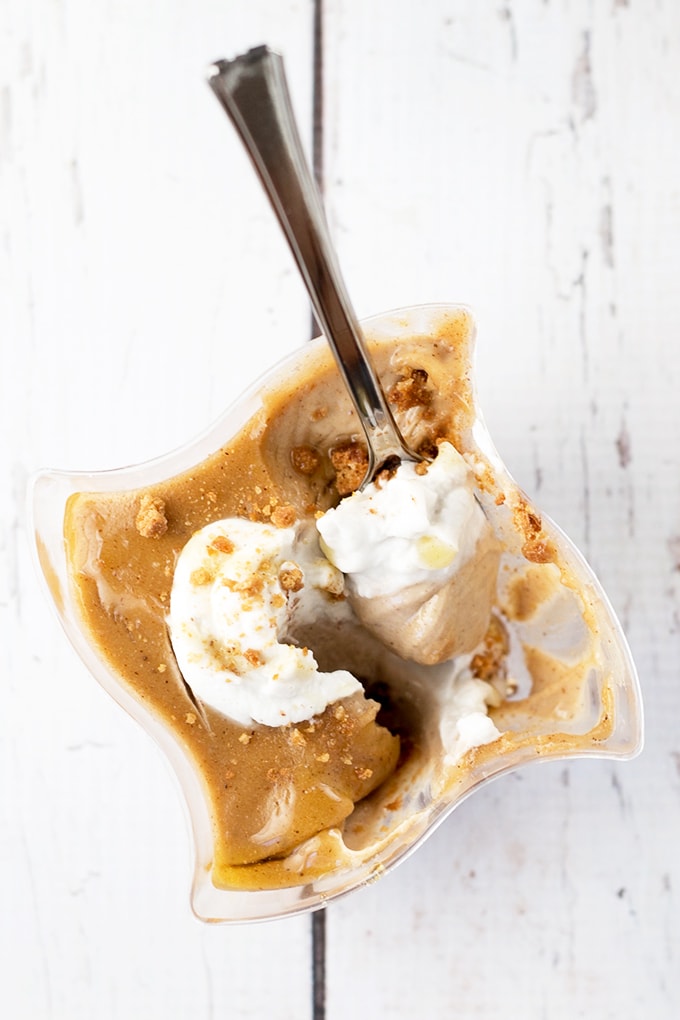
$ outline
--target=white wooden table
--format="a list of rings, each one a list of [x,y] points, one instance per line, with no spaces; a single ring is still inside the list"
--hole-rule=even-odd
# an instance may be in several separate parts
[[[173,1020],[188,1017],[346,1018],[674,1018],[680,1015],[680,352],[680,73],[680,6],[673,0],[316,0],[203,0],[136,3],[131,0],[0,0],[0,318],[1,362],[0,709],[0,1015],[8,1018]],[[109,468],[163,454],[205,428],[262,367],[309,336],[309,308],[287,250],[235,135],[203,81],[206,63],[265,41],[284,52],[294,100],[311,149],[313,97],[322,113],[315,133],[332,231],[359,314],[429,300],[464,300],[478,312],[478,387],[490,430],[514,476],[586,552],[623,621],[640,671],[646,703],[646,751],[632,763],[597,761],[545,765],[499,780],[465,803],[423,848],[384,880],[315,916],[246,927],[208,927],[191,918],[188,902],[190,846],[177,789],[156,747],[99,689],[70,649],[39,589],[28,552],[24,507],[27,474],[42,466]]]

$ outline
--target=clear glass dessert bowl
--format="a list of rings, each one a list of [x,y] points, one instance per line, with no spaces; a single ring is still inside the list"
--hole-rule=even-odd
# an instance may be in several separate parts
[[[304,429],[315,416],[305,411],[286,419],[288,405],[321,373],[337,373],[324,338],[306,344],[260,378],[207,432],[180,449],[151,462],[119,470],[90,473],[43,471],[32,480],[30,507],[35,556],[50,597],[68,637],[96,680],[156,741],[173,766],[187,807],[194,848],[192,909],[202,920],[239,922],[268,919],[314,909],[377,878],[415,849],[462,800],[491,779],[532,762],[586,756],[629,759],[641,749],[642,707],[637,675],[622,630],[598,581],[572,542],[522,494],[499,458],[476,403],[472,365],[474,327],[470,313],[462,306],[442,304],[407,308],[377,316],[361,323],[373,355],[386,351],[384,364],[427,365],[436,386],[439,361],[452,380],[451,389],[437,385],[452,441],[475,474],[476,495],[502,549],[493,614],[495,632],[473,657],[422,667],[386,651],[391,711],[407,747],[392,776],[355,806],[343,824],[319,839],[313,836],[272,862],[265,860],[221,873],[216,866],[216,820],[204,773],[182,726],[154,708],[108,654],[105,637],[94,632],[73,579],[76,572],[65,528],[67,506],[79,492],[97,495],[138,492],[187,474],[226,448],[241,434],[260,444],[271,461],[289,456],[286,434],[262,432],[273,407],[291,429]],[[495,688],[487,710],[497,730],[479,746],[459,733],[461,675],[472,668]],[[402,427],[418,429],[418,408],[407,410]],[[368,676],[368,695],[380,697],[381,677]],[[155,601],[158,627],[164,630],[167,607]],[[348,668],[358,669],[355,650]]]

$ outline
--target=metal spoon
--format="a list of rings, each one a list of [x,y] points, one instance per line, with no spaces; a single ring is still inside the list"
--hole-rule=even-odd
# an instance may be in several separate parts
[[[361,488],[367,485],[388,460],[395,457],[401,460],[420,461],[425,459],[410,449],[397,427],[371,361],[340,272],[328,229],[321,200],[303,151],[292,108],[281,56],[265,46],[259,46],[232,60],[219,60],[208,71],[209,84],[230,118],[246,148],[278,218],[307,288],[316,319],[332,348],[363,428],[367,442],[369,463]]]

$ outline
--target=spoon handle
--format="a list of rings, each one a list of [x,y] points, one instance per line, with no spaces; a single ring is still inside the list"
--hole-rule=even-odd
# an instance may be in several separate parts
[[[281,56],[265,46],[260,46],[230,61],[221,60],[212,65],[208,74],[209,84],[232,121],[248,152],[277,216],[307,288],[316,318],[333,351],[365,432],[369,450],[368,478],[391,455],[416,459],[406,446],[395,424],[388,404],[372,365],[334,253],[320,197],[304,154],[292,108]]]

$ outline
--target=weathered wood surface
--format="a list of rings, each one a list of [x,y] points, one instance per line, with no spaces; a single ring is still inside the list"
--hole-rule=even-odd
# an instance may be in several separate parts
[[[672,0],[518,0],[495,3],[324,0],[322,165],[329,217],[351,293],[361,314],[424,300],[464,300],[478,312],[478,387],[488,426],[516,479],[586,552],[622,618],[640,671],[646,705],[646,748],[636,761],[544,765],[500,780],[465,803],[412,858],[381,882],[327,909],[325,1015],[371,1017],[673,1018],[680,1014],[680,647],[680,399],[680,149],[680,7]],[[35,1018],[313,1017],[310,919],[241,928],[210,928],[193,921],[188,912],[189,843],[179,798],[156,747],[100,691],[71,652],[39,590],[27,550],[24,508],[26,476],[39,466],[112,467],[162,454],[202,430],[262,367],[308,336],[310,313],[287,251],[238,143],[201,78],[206,62],[265,40],[284,51],[299,119],[311,124],[314,6],[307,2],[109,4],[101,0],[0,0],[0,341],[2,345],[0,615],[2,629],[0,974],[2,1015]]]

